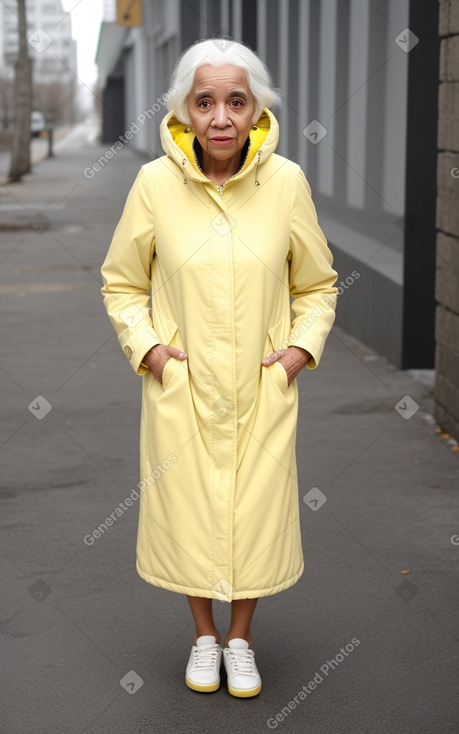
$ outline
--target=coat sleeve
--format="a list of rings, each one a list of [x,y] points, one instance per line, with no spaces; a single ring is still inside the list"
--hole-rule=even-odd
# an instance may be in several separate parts
[[[302,170],[298,168],[292,199],[292,205],[290,225],[289,276],[290,294],[293,298],[291,306],[295,316],[291,326],[288,344],[304,348],[313,356],[306,366],[311,370],[318,366],[327,337],[334,321],[338,289],[334,285],[338,273],[332,268],[333,258],[324,235],[318,223],[315,207],[311,197],[311,189]]]
[[[151,273],[155,246],[153,213],[149,188],[145,172],[142,167],[128,195],[122,215],[115,230],[107,255],[101,269],[101,273],[104,285],[101,290],[104,297],[104,304],[121,346],[136,373],[141,375],[148,371],[147,367],[141,364],[143,358],[150,349],[161,341],[153,328],[150,307]]]

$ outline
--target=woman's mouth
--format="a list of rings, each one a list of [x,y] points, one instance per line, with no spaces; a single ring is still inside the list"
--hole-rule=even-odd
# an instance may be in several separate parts
[[[212,143],[214,143],[218,145],[223,145],[231,143],[233,140],[233,138],[228,136],[217,136],[210,139]]]

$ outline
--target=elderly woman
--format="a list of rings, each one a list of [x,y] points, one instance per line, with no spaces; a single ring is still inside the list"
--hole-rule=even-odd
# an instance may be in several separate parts
[[[185,677],[188,687],[206,693],[218,689],[222,654],[230,693],[239,697],[252,697],[261,691],[261,679],[255,663],[250,626],[258,598],[272,595],[291,587],[303,573],[295,447],[298,405],[297,374],[305,367],[316,369],[334,319],[337,292],[331,254],[317,220],[309,186],[300,166],[274,153],[278,142],[278,123],[268,107],[279,100],[264,64],[247,46],[224,39],[200,40],[180,56],[171,81],[175,93],[159,129],[165,155],[142,166],[130,192],[102,269],[104,302],[122,348],[136,373],[142,375],[141,468],[137,571],[147,583],[187,595],[196,629]],[[231,602],[231,622],[225,638],[221,639],[212,615],[212,599]]]

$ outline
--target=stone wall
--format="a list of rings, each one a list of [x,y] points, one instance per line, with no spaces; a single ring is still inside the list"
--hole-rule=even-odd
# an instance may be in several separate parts
[[[436,358],[435,417],[441,427],[459,440],[459,2],[455,0],[440,0],[439,34],[441,38],[438,137],[437,202],[437,229],[436,296],[438,303],[436,311]]]

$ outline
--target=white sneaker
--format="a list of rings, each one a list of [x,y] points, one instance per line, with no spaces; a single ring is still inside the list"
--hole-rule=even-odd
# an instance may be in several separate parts
[[[229,647],[223,649],[223,658],[225,667],[227,674],[227,686],[230,694],[237,697],[251,697],[256,695],[261,691],[262,685],[260,676],[255,663],[255,653],[249,648],[246,640],[239,638],[235,638],[229,641]]]
[[[222,650],[221,646],[216,641],[216,637],[209,635],[198,637],[195,645],[193,645],[187,666],[185,680],[187,686],[194,690],[202,692],[211,692],[217,690],[220,685],[220,669]]]

